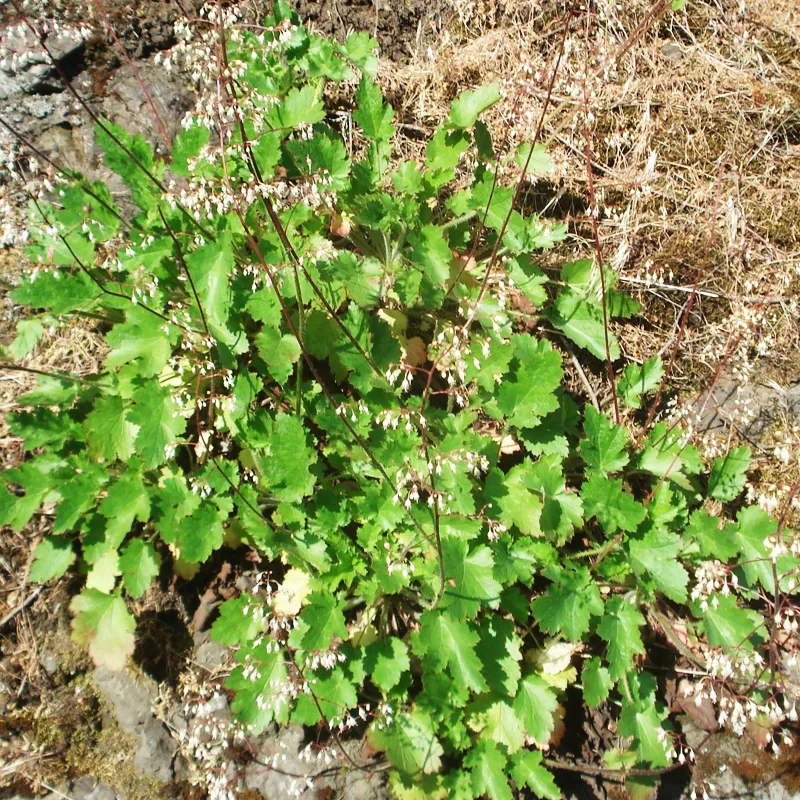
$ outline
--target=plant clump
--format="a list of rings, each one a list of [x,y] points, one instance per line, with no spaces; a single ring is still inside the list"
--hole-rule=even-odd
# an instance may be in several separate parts
[[[122,216],[107,185],[62,172],[51,203],[32,197],[29,253],[34,264],[13,298],[41,312],[20,330],[15,352],[31,349],[47,325],[87,313],[100,321],[108,349],[101,368],[88,375],[43,374],[8,422],[31,456],[1,476],[0,520],[18,530],[44,509],[53,530],[37,547],[30,578],[44,582],[77,568],[86,578],[71,603],[73,636],[99,664],[121,670],[134,649],[136,621],[128,608],[167,568],[188,577],[225,547],[248,547],[262,566],[253,587],[222,604],[211,636],[237,650],[237,666],[226,681],[238,720],[252,733],[288,721],[315,729],[348,768],[371,769],[378,763],[353,747],[353,733],[366,734],[371,752],[390,763],[397,797],[512,797],[512,785],[556,799],[560,718],[576,688],[589,709],[606,704],[615,722],[614,745],[597,757],[636,783],[693,756],[673,721],[659,672],[663,642],[698,675],[685,693],[715,702],[719,723],[739,732],[755,715],[768,720],[776,747],[797,715],[796,700],[784,691],[784,667],[795,659],[800,542],[780,519],[741,503],[750,459],[748,447],[732,448],[706,463],[679,421],[657,409],[665,372],[658,356],[625,366],[611,322],[637,316],[641,305],[617,288],[616,272],[590,258],[567,263],[551,278],[537,266],[538,254],[564,237],[567,227],[517,210],[520,181],[551,169],[546,149],[531,141],[501,152],[480,117],[502,97],[497,83],[461,92],[416,161],[395,158],[393,111],[378,89],[373,40],[358,32],[340,44],[306,31],[283,2],[262,25],[239,25],[236,9],[207,11],[195,28],[180,28],[176,53],[198,84],[199,102],[163,160],[143,139],[100,119],[95,127],[106,165],[121,177],[139,211],[132,219]],[[610,409],[580,404],[564,390],[561,342],[609,368]],[[365,145],[357,151],[323,101],[328,83],[353,91],[350,117]],[[521,296],[551,334],[533,335],[515,306]],[[634,431],[621,425],[621,409],[640,410],[654,397],[653,408]],[[453,185],[462,164],[471,166],[471,180]]]

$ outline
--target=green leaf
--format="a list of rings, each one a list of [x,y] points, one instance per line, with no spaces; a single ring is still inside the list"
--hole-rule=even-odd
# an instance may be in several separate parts
[[[317,98],[314,86],[306,85],[302,89],[292,88],[278,105],[273,108],[268,115],[268,119],[272,127],[284,129],[284,134],[288,134],[290,130],[304,124],[314,124],[323,120],[325,116],[325,111],[321,100]]]
[[[188,164],[189,159],[196,159],[204,146],[209,142],[210,132],[206,125],[194,124],[190,127],[183,130],[174,139],[171,157],[170,170],[179,175],[187,177],[191,174]]]
[[[108,477],[105,468],[81,458],[71,458],[69,465],[58,471],[60,482],[58,489],[61,498],[53,525],[53,533],[60,533],[74,529],[85,512],[94,506],[97,497]]]
[[[374,52],[378,45],[377,41],[364,32],[357,32],[349,35],[345,41],[343,48],[344,54],[363,72],[374,78],[377,73],[378,66]]]
[[[225,682],[226,688],[233,689],[236,693],[231,708],[241,722],[252,727],[254,733],[260,733],[275,719],[284,722],[288,721],[287,697],[283,689],[286,685],[287,675],[285,655],[281,649],[277,652],[267,651],[267,647],[272,645],[272,639],[253,648],[247,647],[240,650],[237,655],[239,661],[246,661],[248,668],[238,666]],[[251,665],[256,668],[253,672]]]
[[[324,677],[314,679],[313,691],[316,702],[307,694],[302,694],[297,698],[296,706],[291,718],[292,723],[307,725],[315,725],[322,717],[333,727],[338,726],[344,718],[348,710],[356,706],[358,700],[355,688],[350,680],[346,678],[341,668],[337,667]]]
[[[212,553],[221,547],[224,539],[223,523],[224,515],[217,506],[209,502],[204,502],[189,516],[183,518],[178,525],[173,541],[177,541],[180,551],[180,556],[189,563],[201,563],[206,561]]]
[[[422,657],[432,670],[439,671],[449,667],[451,675],[459,682],[478,693],[487,690],[487,685],[481,673],[482,665],[475,652],[475,647],[479,639],[478,634],[472,630],[468,623],[454,620],[447,614],[436,611],[426,611],[421,615],[419,631],[414,635],[412,644],[415,654]]]
[[[20,464],[17,468],[4,472],[0,477],[4,482],[21,486],[25,494],[21,496],[9,493],[6,489],[0,489],[0,523],[10,525],[13,531],[19,532],[42,504],[45,498],[51,490],[51,485],[45,472],[38,465],[36,461],[28,461]]]
[[[73,638],[77,644],[84,646],[88,645],[89,652],[96,665],[104,666],[113,671],[121,671],[125,666],[128,656],[133,654],[135,621],[127,609],[124,601],[118,594],[108,595],[94,589],[86,589],[71,600],[70,609],[75,615],[72,622]]]
[[[473,794],[476,798],[485,796],[492,800],[512,800],[512,793],[506,776],[507,758],[500,750],[494,742],[484,740],[476,743],[464,759],[464,766],[471,769],[471,774]]]
[[[571,538],[576,527],[580,526],[583,520],[583,511],[581,499],[574,491],[567,491],[561,464],[561,456],[544,456],[532,466],[528,475],[527,485],[541,496],[543,505],[540,520],[541,530],[553,543],[560,546]]]
[[[379,86],[366,75],[362,75],[356,95],[357,110],[353,112],[353,118],[360,127],[367,138],[377,140],[387,140],[391,138],[394,132],[392,121],[394,114],[393,110],[383,99]]]
[[[516,754],[512,760],[511,775],[518,787],[526,786],[538,797],[547,800],[560,800],[562,793],[555,783],[553,776],[542,763],[543,755],[541,751],[533,750],[525,750]]]
[[[130,595],[135,598],[141,597],[150,586],[153,579],[158,575],[160,567],[160,559],[153,545],[140,539],[134,539],[123,550],[119,560],[119,566],[122,572],[123,585]]]
[[[126,461],[131,458],[135,451],[135,438],[139,428],[127,419],[128,411],[121,397],[111,395],[96,399],[93,411],[88,415],[84,424],[87,442],[90,452],[106,460],[112,461],[116,459]]]
[[[633,665],[634,656],[645,652],[640,633],[640,628],[645,622],[644,618],[635,606],[622,597],[613,597],[606,602],[604,615],[596,631],[608,644],[609,673],[614,680],[621,678]]]
[[[21,360],[33,350],[44,333],[44,324],[38,319],[32,318],[20,320],[16,326],[16,337],[8,347],[8,351],[14,359]]]
[[[483,604],[494,606],[498,602],[502,587],[493,577],[494,563],[490,548],[483,546],[478,546],[468,553],[468,546],[465,541],[446,535],[442,540],[446,581],[442,603],[442,608],[447,608],[455,619],[474,618]]]
[[[606,361],[606,348],[605,329],[601,310],[573,291],[564,291],[557,298],[553,309],[546,314],[554,326],[560,330],[571,340],[580,347],[586,349],[600,360]],[[608,330],[608,351],[611,359],[616,361],[620,356],[619,345],[613,332]]]
[[[586,517],[596,516],[606,533],[613,534],[618,530],[635,531],[646,516],[646,509],[629,494],[623,490],[622,480],[606,478],[596,473],[590,473],[588,480],[582,485],[581,491]]]
[[[70,414],[56,412],[49,409],[38,408],[31,412],[20,412],[8,414],[6,418],[12,433],[24,440],[26,450],[31,451],[50,444],[53,449],[60,449],[65,442],[78,442],[83,440],[83,429]]]
[[[435,181],[436,186],[446,183],[450,178],[452,169],[459,163],[461,155],[469,147],[469,137],[461,131],[449,131],[440,127],[426,146],[426,165],[431,172],[441,174]]]
[[[620,425],[615,425],[603,414],[588,404],[584,411],[584,438],[580,443],[581,454],[589,469],[595,470],[603,475],[621,470],[629,461],[629,457],[626,451],[628,437],[624,428]]]
[[[498,470],[492,470],[487,476],[484,496],[487,502],[487,510],[506,525],[512,524],[517,526],[522,533],[534,536],[541,536],[540,522],[542,505],[540,497],[528,485],[531,466],[530,461],[511,468],[507,476]]]
[[[609,671],[603,665],[599,657],[594,657],[585,663],[581,673],[584,699],[589,708],[594,708],[606,700],[613,685]]]
[[[641,407],[641,396],[657,389],[661,382],[664,375],[663,366],[660,356],[655,356],[640,365],[633,363],[626,367],[621,378],[617,384],[617,393],[628,408],[637,409]]]
[[[116,549],[105,549],[92,563],[86,578],[86,589],[95,589],[105,594],[111,593],[116,585],[117,578],[121,573],[119,565],[119,555]]]
[[[213,641],[230,647],[237,646],[242,646],[254,639],[264,630],[264,619],[261,603],[244,593],[221,604],[219,615],[212,625],[210,634]]]
[[[301,356],[302,350],[295,336],[291,334],[281,335],[280,331],[266,327],[256,336],[255,341],[259,356],[266,362],[269,373],[276,382],[284,385],[292,373],[295,365]]]
[[[334,594],[323,592],[314,592],[308,598],[308,603],[301,613],[299,619],[302,624],[299,629],[298,645],[308,651],[329,650],[333,638],[348,639],[344,617],[337,599]]]
[[[111,348],[105,360],[106,368],[114,368],[137,360],[138,372],[144,377],[153,377],[159,374],[167,363],[172,353],[172,338],[163,329],[164,323],[162,319],[138,306],[129,306],[126,312],[126,321],[115,326],[106,336],[106,341]]]
[[[550,685],[536,675],[528,675],[522,681],[513,702],[514,710],[522,722],[526,732],[541,747],[546,747],[554,727],[554,716],[558,703],[554,692]]]
[[[433,225],[424,225],[418,233],[414,232],[409,235],[410,251],[410,261],[421,270],[425,278],[435,285],[444,284],[448,279],[450,274],[451,250],[445,238],[444,231],[441,227]]]
[[[421,191],[423,185],[422,174],[420,170],[419,165],[416,161],[406,161],[399,164],[394,172],[391,176],[392,183],[396,191],[401,194],[414,195]]]
[[[371,675],[373,683],[386,694],[401,682],[403,675],[407,674],[410,668],[410,661],[406,645],[400,638],[378,640],[366,647],[367,655],[364,666]]]
[[[709,495],[714,498],[723,502],[733,501],[743,491],[747,478],[747,471],[750,465],[751,451],[749,447],[743,446],[736,448],[731,448],[726,455],[715,459],[709,478]]]
[[[168,454],[186,429],[186,419],[178,415],[177,406],[173,399],[171,391],[166,387],[162,387],[156,382],[149,382],[134,392],[133,397],[134,404],[128,413],[127,419],[139,428],[136,437],[136,448],[146,467],[153,469],[168,460]]]
[[[603,612],[603,606],[598,587],[587,568],[583,567],[576,570],[567,570],[556,567],[548,567],[544,573],[555,581],[542,596],[534,600],[531,605],[532,612],[543,629],[552,635],[562,632],[569,641],[578,642],[589,629],[591,616],[600,616]]]
[[[480,623],[480,640],[476,652],[482,663],[482,674],[491,690],[497,693],[511,696],[515,695],[521,674],[520,663],[522,659],[522,641],[517,634],[513,621],[494,615],[490,617],[482,617]]]
[[[732,595],[715,594],[707,598],[708,607],[703,611],[697,608],[694,613],[703,620],[706,635],[711,646],[729,648],[737,653],[741,648],[752,649],[751,638],[762,629],[764,620],[755,610],[739,608],[736,598]]]
[[[49,310],[54,314],[64,314],[77,310],[87,310],[95,299],[100,295],[100,290],[83,271],[70,272],[64,268],[52,271],[23,275],[20,280],[20,285],[11,294],[11,299],[16,303]],[[75,259],[68,253],[67,258]]]
[[[157,204],[157,196],[161,193],[153,178],[158,179],[163,172],[163,163],[156,163],[153,151],[143,136],[139,134],[132,136],[122,127],[106,120],[95,125],[95,136],[98,144],[104,153],[103,160],[106,166],[118,174],[130,189],[135,203],[144,210],[152,208]]]
[[[710,555],[723,562],[727,562],[739,554],[739,546],[732,535],[732,531],[736,526],[727,522],[724,528],[720,529],[721,518],[710,516],[705,509],[700,509],[692,513],[685,531],[687,537],[695,540],[701,549],[702,555]]]
[[[654,767],[666,766],[671,763],[671,759],[667,754],[667,750],[672,748],[669,740],[665,738],[661,723],[661,718],[653,704],[645,702],[629,703],[625,702],[623,706],[619,721],[619,732],[624,736],[633,737],[640,757],[644,761],[648,762]]]
[[[470,706],[468,724],[470,728],[479,732],[480,738],[492,741],[504,746],[509,754],[514,753],[521,749],[524,743],[525,735],[522,724],[515,711],[510,704],[503,699],[492,695],[482,695]]]
[[[686,491],[693,491],[693,486],[687,476],[699,473],[703,470],[703,463],[697,450],[687,443],[685,435],[678,427],[669,428],[663,423],[658,423],[652,428],[645,447],[637,461],[638,468],[650,473],[660,481],[666,478]]]
[[[79,386],[75,381],[62,379],[46,375],[37,375],[36,382],[36,388],[17,397],[17,402],[20,407],[29,406],[70,406],[76,395]]]
[[[686,589],[689,579],[689,575],[677,559],[683,545],[681,538],[675,534],[665,531],[651,530],[640,536],[631,537],[628,544],[630,562],[635,574],[639,576],[647,574],[653,579],[658,589],[664,592],[670,599],[681,603],[686,601],[687,595]]]
[[[519,146],[514,156],[516,162],[521,169],[524,169],[527,162],[527,168],[526,175],[547,175],[553,170],[553,162],[544,145],[540,143],[534,144],[533,151],[531,155],[531,144],[526,142]]]
[[[267,457],[260,459],[264,478],[271,491],[279,498],[288,502],[297,502],[314,491],[315,478],[309,469],[316,460],[316,454],[307,444],[305,431],[301,420],[296,417],[281,413],[274,419]]]
[[[62,576],[68,570],[75,558],[72,543],[62,536],[49,536],[41,541],[34,552],[34,560],[31,566],[28,577],[31,582],[45,582],[53,578]]]
[[[730,528],[731,538],[738,546],[741,559],[741,568],[750,587],[755,587],[758,583],[770,593],[774,594],[775,588],[772,563],[770,557],[771,548],[766,546],[765,541],[770,537],[774,536],[777,530],[777,523],[765,512],[756,505],[742,509],[737,516],[737,526]]]
[[[390,728],[384,732],[376,732],[373,728],[372,739],[382,749],[386,749],[390,761],[400,774],[409,778],[419,777],[420,773],[429,774],[439,771],[444,750],[435,735],[434,726],[430,716],[419,711],[398,714]]]
[[[241,345],[246,346],[241,337],[229,329],[229,314],[232,303],[231,299],[230,278],[234,267],[233,244],[229,236],[222,236],[215,242],[207,243],[185,257],[186,263],[193,280],[204,318],[213,336],[238,351]]]
[[[547,342],[538,342],[530,336],[515,335],[511,337],[515,347],[517,367],[511,376],[506,376],[497,392],[498,407],[507,418],[510,425],[525,428],[533,428],[548,414],[560,408],[555,392],[560,384],[563,375],[560,354]]]
[[[453,101],[448,121],[451,126],[458,129],[464,129],[472,127],[475,123],[479,115],[496,103],[501,97],[499,84],[494,83],[480,87],[473,91],[465,90]]]
[[[140,522],[147,522],[150,515],[150,504],[148,494],[143,482],[141,474],[130,469],[110,486],[98,507],[99,513],[107,519],[106,538],[113,542],[112,547],[116,549],[137,518]]]

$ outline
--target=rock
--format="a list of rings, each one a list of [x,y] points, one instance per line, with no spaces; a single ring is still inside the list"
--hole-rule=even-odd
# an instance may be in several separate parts
[[[177,749],[177,744],[163,723],[155,719],[151,719],[145,725],[140,735],[139,745],[134,756],[134,768],[142,774],[153,777],[164,782],[170,781],[174,777],[173,764],[174,756]]]
[[[90,776],[84,776],[75,781],[72,786],[71,797],[75,800],[118,800],[118,795],[112,788]]]
[[[194,660],[197,664],[208,671],[212,671],[220,667],[224,663],[226,655],[228,651],[226,647],[215,642],[209,641],[205,641],[198,646],[195,651]]]
[[[272,730],[252,743],[257,756],[245,769],[245,787],[256,791],[269,800],[287,800],[298,797],[309,799],[323,796],[342,797],[348,800],[387,800],[390,796],[384,773],[373,773],[350,769],[335,771],[323,778],[311,779],[307,785],[303,777],[287,779],[286,773],[296,776],[314,776],[332,763],[307,755],[303,729],[295,724]],[[362,760],[363,756],[355,756],[356,760]]]
[[[731,421],[735,422],[747,436],[758,439],[782,414],[796,421],[800,421],[800,382],[783,388],[773,383],[752,383],[741,388],[736,381],[722,378],[711,391],[703,394],[695,405],[695,409],[699,416],[698,431],[703,432],[730,427]],[[747,413],[749,421],[741,423],[742,413]]]
[[[141,133],[159,150],[164,151],[164,140],[150,104],[141,86],[139,78],[146,88],[170,137],[174,138],[181,130],[180,124],[184,114],[194,106],[188,80],[177,72],[170,73],[162,66],[155,63],[154,58],[137,64],[138,79],[126,65],[115,71],[107,84],[102,111],[107,118],[122,125],[131,133]]]
[[[339,795],[350,800],[385,800],[390,796],[385,773],[376,773],[358,772],[354,770],[350,770],[345,773],[344,786]]]
[[[681,61],[684,57],[683,52],[679,45],[672,43],[665,43],[661,48],[661,53],[664,59],[669,61],[676,62]]]
[[[104,697],[113,707],[117,722],[125,733],[136,735],[140,733],[148,721],[152,719],[152,707],[157,697],[157,687],[152,679],[144,677],[135,678],[128,672],[115,673],[104,667],[97,667],[92,676],[95,684]]]
[[[200,705],[196,715],[197,720],[210,720],[230,721],[231,715],[227,699],[223,694],[215,694]]]
[[[39,662],[41,666],[48,675],[53,676],[58,670],[58,662],[54,654],[48,651],[44,651],[40,657]]]
[[[798,762],[798,746],[782,747],[780,757],[758,747],[746,736],[739,738],[727,731],[709,736],[703,735],[701,742],[694,744],[687,738],[687,742],[695,749],[696,759],[691,781],[695,787],[706,786],[710,798],[747,798],[751,800],[799,800],[800,788],[795,769]],[[690,796],[690,787],[683,795],[684,800]],[[697,795],[701,793],[697,787]]]

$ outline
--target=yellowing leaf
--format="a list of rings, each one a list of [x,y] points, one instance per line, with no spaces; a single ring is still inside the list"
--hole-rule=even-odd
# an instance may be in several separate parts
[[[73,638],[77,644],[89,647],[89,652],[96,665],[105,666],[112,671],[121,671],[125,666],[127,657],[133,653],[135,623],[122,598],[118,595],[107,595],[95,589],[85,589],[82,593],[74,598],[69,606],[75,616],[72,622]]]
[[[310,578],[308,574],[297,568],[292,568],[287,572],[279,589],[274,595],[273,609],[275,613],[284,616],[294,616],[298,614],[307,596],[310,592]]]

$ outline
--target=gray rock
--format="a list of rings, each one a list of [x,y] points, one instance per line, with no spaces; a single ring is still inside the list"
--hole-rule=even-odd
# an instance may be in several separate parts
[[[58,662],[54,654],[48,651],[44,651],[40,657],[39,662],[42,667],[48,675],[53,676],[58,670]]]
[[[83,776],[73,783],[71,791],[71,797],[75,800],[118,800],[118,795],[112,788],[90,776]]]
[[[223,694],[215,694],[203,703],[198,710],[196,716],[197,720],[214,720],[229,721],[231,718],[231,714],[227,699]]]
[[[269,800],[287,800],[299,796],[308,800],[317,796],[320,790],[327,789],[335,796],[355,800],[386,800],[390,797],[385,773],[370,774],[366,771],[346,769],[318,778],[313,777],[333,765],[313,757],[303,759],[302,754],[306,747],[303,730],[300,726],[292,725],[283,728],[273,729],[253,743],[257,758],[247,766],[245,772],[245,787],[256,791]],[[302,778],[287,779],[286,773],[299,776],[308,776],[310,782],[307,787]]]
[[[245,787],[257,791],[268,800],[287,800],[298,795],[294,792],[294,781],[288,780],[282,771],[298,775],[310,775],[316,773],[316,766],[300,759],[300,752],[305,746],[303,742],[304,735],[302,727],[294,725],[279,730],[277,735],[268,739],[258,748],[256,760],[247,765],[245,773]],[[273,758],[281,772],[272,769]],[[311,797],[311,792],[303,792],[300,797]]]
[[[124,732],[130,734],[139,734],[152,716],[152,708],[157,696],[157,687],[152,679],[144,677],[134,677],[127,672],[115,673],[104,667],[99,667],[94,670],[92,677],[97,688],[112,706],[118,723]]]
[[[370,773],[351,770],[345,773],[344,785],[340,792],[340,796],[353,800],[386,800],[391,796],[386,779],[386,773]]]
[[[194,661],[200,666],[208,671],[212,671],[220,667],[224,663],[226,655],[228,651],[226,647],[215,642],[207,641],[198,646],[195,652]]]
[[[732,422],[738,425],[743,410],[748,412],[751,420],[739,428],[748,436],[757,439],[781,416],[786,416],[796,421],[800,420],[800,382],[784,388],[772,383],[754,383],[740,388],[737,382],[729,379],[721,379],[710,392],[704,393],[698,401],[695,407],[699,417],[698,430],[702,432],[728,428]]]
[[[665,43],[661,48],[661,53],[664,58],[669,61],[676,62],[681,61],[684,57],[683,52],[679,45],[672,43]]]
[[[173,764],[174,756],[178,746],[163,723],[155,719],[151,719],[145,725],[140,734],[139,746],[134,756],[134,768],[144,775],[151,776],[164,782],[170,781],[174,776]]]

